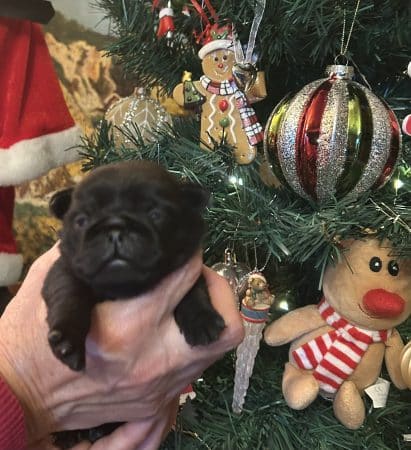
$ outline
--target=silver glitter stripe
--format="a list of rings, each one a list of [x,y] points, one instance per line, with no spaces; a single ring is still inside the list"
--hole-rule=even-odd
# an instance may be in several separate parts
[[[399,131],[398,136],[398,153],[397,158],[394,163],[393,166],[391,174],[379,185],[375,189],[379,189],[386,185],[387,183],[391,178],[402,156],[402,141],[401,126],[400,126],[397,118],[395,113],[393,111],[393,115]],[[391,145],[391,140],[394,134],[394,132],[391,127],[391,118],[390,120],[390,143]],[[389,146],[387,159],[387,161],[390,155],[391,147],[392,146]],[[389,112],[387,111],[388,116],[389,116]]]
[[[299,122],[302,114],[314,90],[327,79],[320,79],[306,85],[298,92],[290,102],[288,109],[285,113],[277,139],[279,151],[278,156],[282,171],[291,188],[301,196],[307,199],[311,198],[305,192],[300,184],[297,172],[296,157],[296,140]]]
[[[371,109],[373,124],[373,132],[370,156],[363,173],[362,177],[354,188],[352,194],[356,196],[370,189],[380,176],[389,155],[391,135],[390,118],[388,112],[381,101],[370,90],[359,84],[355,83],[365,94]]]
[[[344,169],[346,158],[348,135],[348,92],[346,88],[347,83],[346,80],[340,80],[336,79],[333,83],[331,90],[329,91],[327,104],[322,117],[320,129],[321,133],[319,138],[317,168],[317,181],[316,192],[319,203],[323,202],[336,193],[336,184],[339,177]]]

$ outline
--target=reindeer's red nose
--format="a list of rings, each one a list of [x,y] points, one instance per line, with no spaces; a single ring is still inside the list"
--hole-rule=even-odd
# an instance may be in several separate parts
[[[218,66],[218,68],[222,69],[224,66],[224,64],[223,63],[219,63]]]
[[[396,317],[404,311],[405,303],[404,299],[400,296],[394,293],[389,292],[383,289],[375,289],[367,292],[363,297],[363,304],[367,312],[375,316],[382,318],[391,318]]]

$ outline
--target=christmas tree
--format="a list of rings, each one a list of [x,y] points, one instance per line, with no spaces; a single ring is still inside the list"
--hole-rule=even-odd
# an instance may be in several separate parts
[[[175,1],[98,0],[113,25],[116,40],[108,50],[122,65],[125,75],[133,78],[139,87],[156,88],[177,98],[184,71],[192,73],[181,86],[180,97],[196,104],[192,114],[153,128],[151,140],[142,135],[138,121],[127,119],[119,141],[117,127],[103,121],[93,137],[84,142],[85,169],[120,160],[145,158],[157,161],[182,178],[196,181],[209,188],[213,199],[207,213],[208,231],[205,243],[205,259],[208,264],[236,271],[238,278],[253,269],[263,270],[275,299],[271,309],[271,320],[301,306],[318,303],[326,266],[343,258],[342,241],[370,237],[391,240],[396,258],[409,258],[411,254],[411,147],[409,137],[404,137],[399,155],[399,128],[394,115],[383,105],[388,104],[400,122],[410,111],[411,80],[406,73],[411,47],[410,10],[406,0],[308,1],[266,0],[265,9],[262,1]],[[163,448],[258,449],[342,448],[405,448],[404,434],[411,433],[411,391],[392,388],[385,408],[374,409],[370,400],[366,399],[366,421],[357,431],[348,430],[334,418],[331,402],[320,397],[303,411],[292,410],[286,404],[281,391],[281,380],[289,346],[271,347],[261,344],[242,415],[231,412],[235,355],[231,354],[208,370],[195,386],[198,398],[183,409],[176,431],[167,438]],[[247,110],[246,118],[230,113],[230,96],[205,114],[212,96],[232,87],[231,83],[195,82],[202,76],[207,53],[197,51],[209,44],[221,58],[221,68],[231,52],[236,54],[235,71],[234,103],[239,111],[250,106],[247,102],[254,95],[254,111]],[[356,149],[336,172],[342,154],[330,154],[331,161],[311,163],[310,150],[340,151],[351,145]],[[330,113],[334,121],[327,141],[321,143],[314,124]],[[348,65],[354,67],[354,85],[333,67],[328,78],[324,78],[325,67],[332,64],[345,71]],[[284,153],[296,146],[301,150],[296,169]],[[398,327],[405,342],[411,339],[411,325],[409,320]],[[306,134],[308,145],[298,130],[302,122],[311,124],[312,135]],[[227,43],[235,30],[234,41],[246,44],[245,52],[238,43],[234,53]],[[222,263],[226,248],[235,254],[236,262]],[[375,144],[378,151],[361,164],[362,155]],[[267,92],[262,88],[255,67],[264,72]],[[238,136],[247,126],[253,126],[244,143]],[[298,95],[310,96],[310,105],[292,96],[304,88]],[[345,132],[353,141],[342,145],[339,140]],[[348,95],[341,94],[341,78],[347,85]],[[384,138],[388,152],[380,162]],[[300,115],[286,113],[297,105]],[[370,91],[384,99],[386,103],[375,100]],[[280,128],[294,134],[281,137]],[[266,131],[263,140],[259,122]],[[335,99],[325,104],[325,96]],[[318,79],[324,81],[304,87]],[[386,122],[377,122],[385,114]]]

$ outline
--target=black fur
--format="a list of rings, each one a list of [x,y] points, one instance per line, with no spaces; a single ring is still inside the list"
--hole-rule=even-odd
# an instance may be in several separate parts
[[[46,278],[42,292],[47,305],[50,347],[57,358],[74,370],[82,370],[85,366],[85,341],[90,325],[91,311],[95,304],[103,300],[136,296],[153,288],[163,277],[183,265],[199,248],[204,231],[203,213],[208,201],[208,193],[198,185],[180,183],[169,173],[154,163],[143,161],[131,161],[105,166],[94,170],[77,187],[57,193],[50,202],[51,211],[63,221],[60,246],[61,256],[51,268]],[[197,282],[175,310],[175,319],[187,342],[192,346],[206,344],[216,340],[225,326],[222,318],[211,305],[204,280],[201,276]]]

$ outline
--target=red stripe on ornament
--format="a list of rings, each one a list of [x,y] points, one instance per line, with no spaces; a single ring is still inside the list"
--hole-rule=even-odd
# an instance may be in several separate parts
[[[394,113],[385,102],[383,102],[386,109],[387,109],[389,116],[391,128],[391,133],[390,148],[388,157],[384,167],[378,179],[373,186],[372,189],[377,189],[385,185],[390,178],[394,170],[399,155],[401,142],[401,137],[399,125],[396,117]]]
[[[317,180],[318,140],[321,134],[321,123],[323,115],[328,99],[329,92],[333,84],[333,80],[328,80],[323,83],[315,90],[303,111],[297,131],[295,147],[296,151],[296,164],[297,174],[300,183],[303,189],[312,199],[317,200],[316,188]]]

